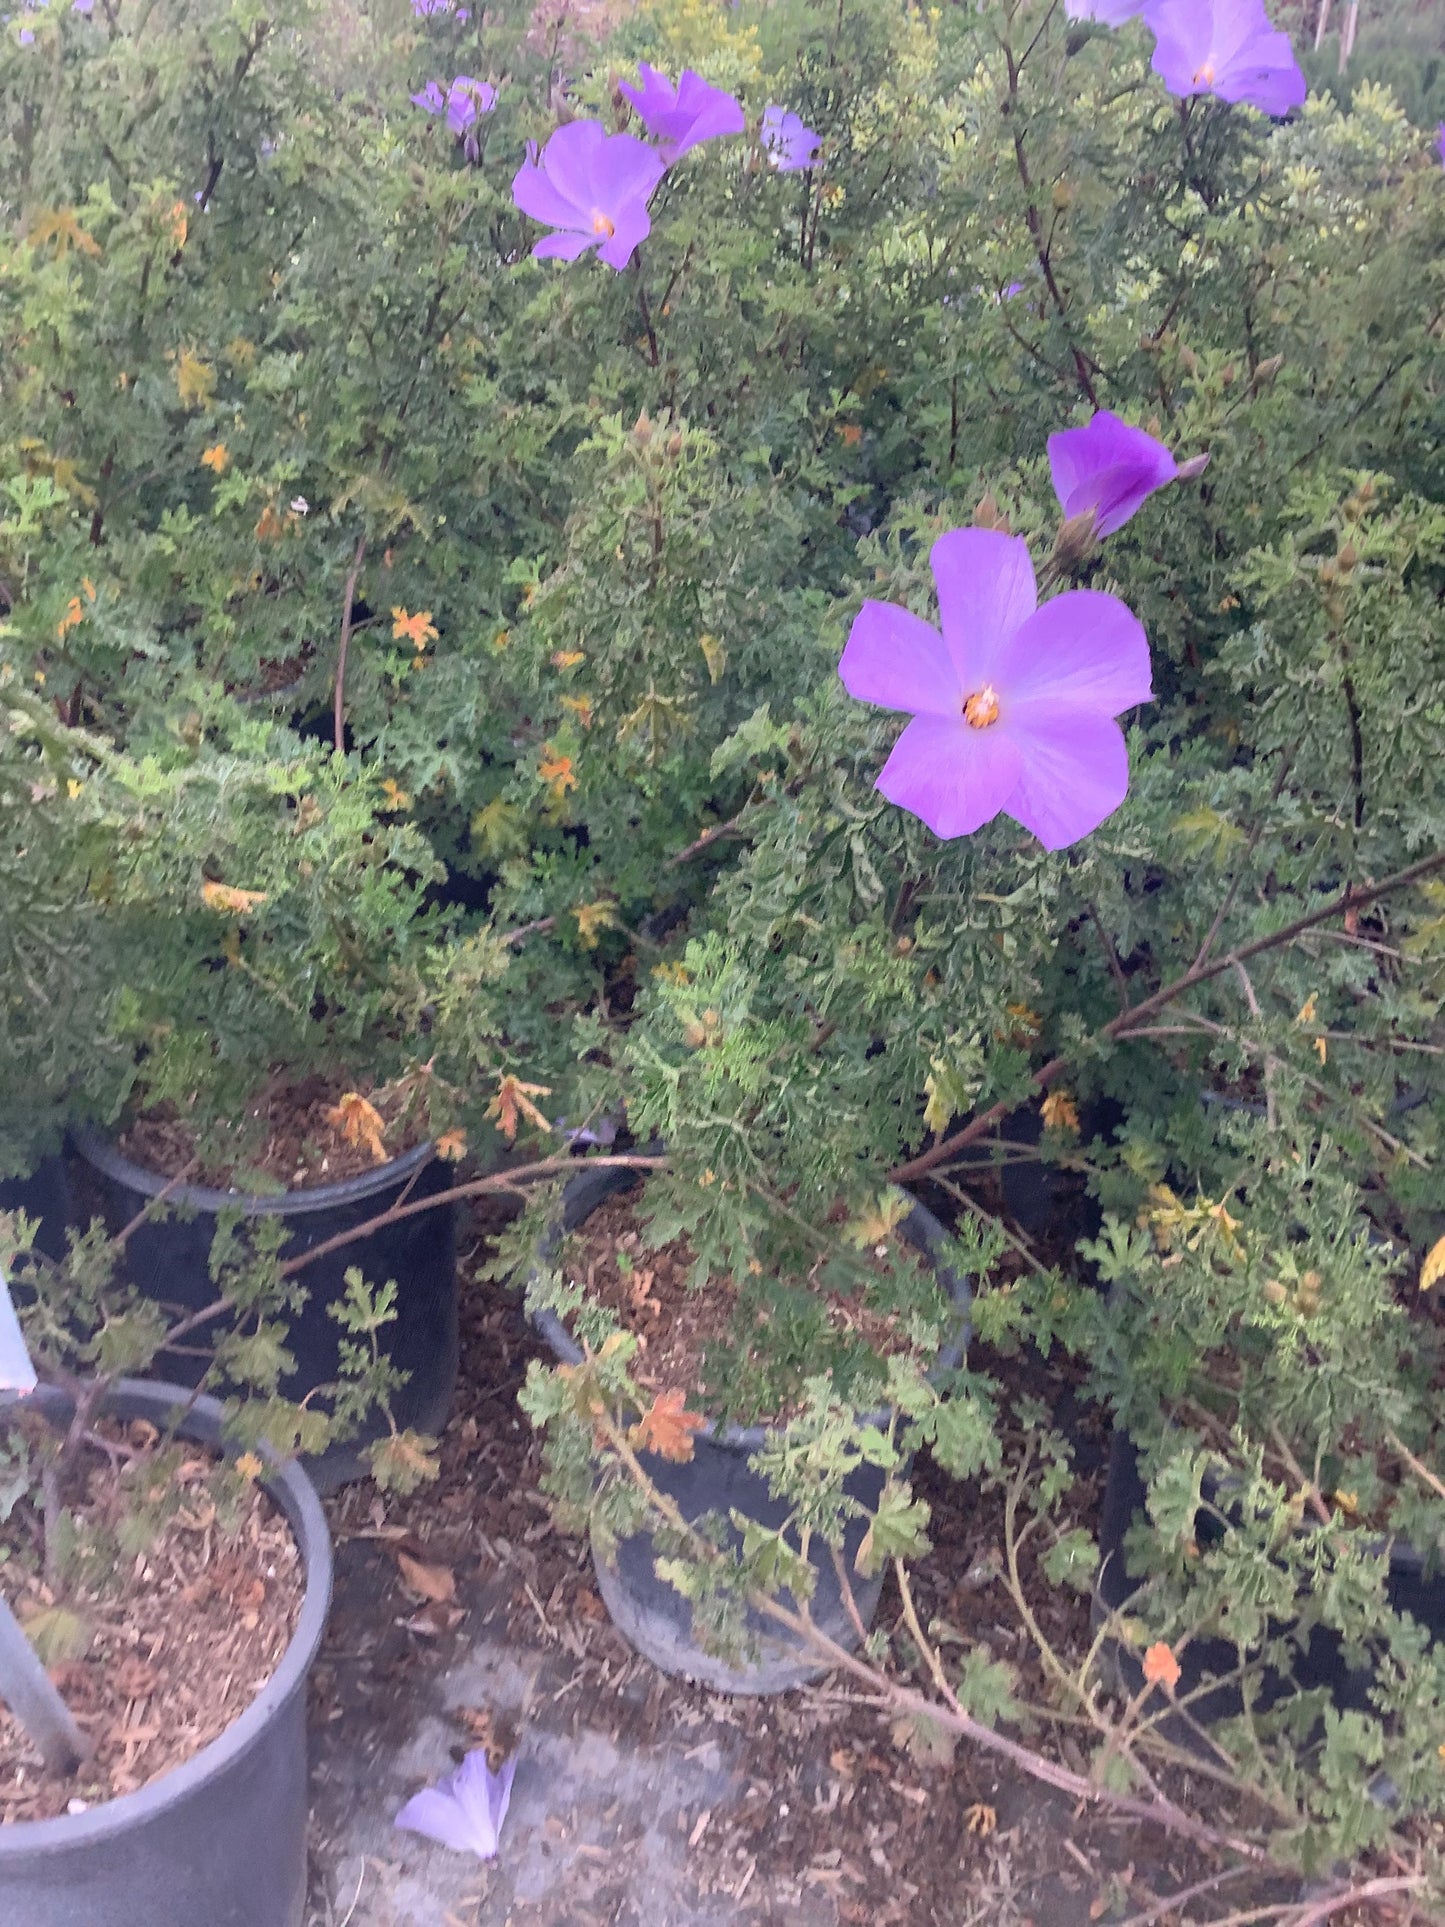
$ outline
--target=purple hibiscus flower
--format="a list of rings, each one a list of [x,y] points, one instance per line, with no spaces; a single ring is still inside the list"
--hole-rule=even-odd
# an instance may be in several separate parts
[[[635,248],[651,231],[646,202],[667,167],[661,155],[630,134],[609,135],[597,121],[576,121],[556,129],[538,158],[530,155],[513,180],[513,200],[520,210],[560,232],[545,236],[533,249],[534,256],[573,259],[595,246],[601,259],[616,270],[625,268]]]
[[[1065,430],[1048,437],[1047,448],[1054,488],[1065,516],[1070,520],[1093,512],[1095,534],[1101,538],[1112,534],[1128,521],[1152,492],[1178,479],[1179,471],[1175,458],[1165,446],[1143,430],[1130,425],[1108,410],[1099,410],[1085,427]]]
[[[642,86],[622,83],[620,91],[629,100],[649,132],[658,142],[658,150],[669,165],[703,140],[744,132],[745,116],[735,97],[705,82],[694,70],[684,70],[676,86],[645,62],[639,64]]]
[[[470,1751],[456,1769],[437,1783],[413,1796],[396,1815],[394,1826],[420,1834],[454,1850],[472,1852],[481,1860],[493,1859],[498,1851],[500,1831],[507,1812],[516,1765],[515,1758],[508,1760],[497,1774],[490,1771],[484,1749]]]
[[[1038,608],[1033,567],[1025,541],[991,530],[971,528],[944,534],[929,557],[938,592],[942,631],[898,606],[867,600],[853,625],[838,671],[847,690],[861,700],[913,714],[876,781],[881,794],[923,820],[941,839],[973,834],[1002,810],[1054,851],[1087,835],[1121,804],[1128,787],[1127,747],[1116,716],[1152,696],[1149,649],[1143,627],[1119,599],[1094,591],[1067,591]]]
[[[488,83],[459,74],[445,91],[439,81],[432,80],[419,92],[410,97],[414,103],[433,115],[445,114],[447,125],[455,136],[462,138],[480,115],[492,112],[496,103],[496,90]]]
[[[1224,101],[1248,104],[1278,118],[1304,103],[1308,86],[1295,58],[1289,35],[1272,27],[1262,0],[1148,0],[1143,17],[1157,39],[1152,64],[1170,92],[1181,97],[1210,92]]]
[[[802,171],[815,165],[822,138],[805,124],[799,116],[776,105],[769,105],[764,112],[761,125],[761,141],[770,164],[778,171]]]

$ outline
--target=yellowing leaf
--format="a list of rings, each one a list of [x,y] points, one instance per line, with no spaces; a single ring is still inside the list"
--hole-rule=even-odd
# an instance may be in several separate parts
[[[250,1482],[260,1477],[263,1470],[263,1461],[254,1451],[241,1452],[235,1461],[235,1470],[244,1479]]]
[[[64,206],[49,210],[43,210],[38,213],[26,237],[30,246],[37,249],[53,241],[57,257],[64,257],[74,248],[91,257],[98,257],[102,251],[99,244],[79,224],[73,206]]]
[[[1144,1677],[1150,1684],[1163,1686],[1166,1691],[1172,1694],[1181,1677],[1180,1665],[1170,1645],[1161,1641],[1150,1646],[1144,1655],[1143,1666]]]
[[[895,1228],[911,1209],[910,1201],[898,1190],[891,1189],[881,1194],[877,1200],[846,1227],[846,1236],[856,1248],[861,1249],[885,1243]]]
[[[362,1094],[353,1091],[344,1093],[336,1105],[327,1109],[326,1120],[337,1127],[348,1144],[366,1148],[375,1163],[386,1162],[388,1154],[383,1143],[385,1124],[379,1112]]]
[[[1305,1026],[1313,1024],[1317,1021],[1318,992],[1312,992],[1308,997],[1298,1013],[1295,1021],[1298,1026]]]
[[[256,524],[254,532],[259,541],[274,541],[283,533],[284,525],[280,516],[271,504],[267,504]]]
[[[1445,1236],[1442,1236],[1432,1247],[1423,1261],[1419,1279],[1419,1287],[1421,1291],[1429,1290],[1445,1278]]]
[[[57,639],[63,639],[69,630],[79,625],[84,620],[84,609],[79,596],[70,599],[65,612],[56,628]]]
[[[410,615],[404,607],[394,606],[391,611],[393,619],[393,639],[408,639],[418,651],[424,650],[429,642],[437,639],[438,633],[432,622],[432,611],[424,610]]]
[[[382,780],[380,787],[382,792],[391,808],[398,811],[404,811],[410,808],[412,799],[409,794],[402,790],[395,779],[389,777]]]
[[[224,443],[217,443],[206,448],[200,458],[200,463],[218,476],[224,473],[229,464],[229,453]]]
[[[201,887],[201,896],[207,907],[231,914],[244,915],[266,900],[267,893],[242,889],[207,880]]]
[[[553,653],[551,659],[552,665],[560,670],[565,670],[575,666],[585,660],[585,651],[570,651],[558,650]]]
[[[169,218],[171,236],[178,251],[184,247],[188,234],[188,214],[185,204],[177,200],[171,207]]]
[[[577,907],[573,913],[577,922],[580,939],[584,947],[590,949],[596,946],[601,931],[616,924],[616,907],[610,900],[602,899]]]
[[[651,1405],[629,1432],[629,1441],[639,1449],[654,1451],[669,1460],[680,1463],[688,1462],[694,1457],[694,1434],[706,1428],[706,1418],[685,1409],[685,1393],[679,1388],[658,1393]]]
[[[1071,1094],[1064,1090],[1051,1090],[1045,1097],[1041,1106],[1041,1115],[1046,1130],[1077,1132],[1081,1126],[1077,1105]]]
[[[591,697],[584,694],[575,696],[564,696],[560,698],[561,706],[570,712],[581,728],[586,729],[591,727],[593,720],[593,706]]]
[[[536,1096],[550,1096],[551,1088],[524,1082],[509,1072],[501,1078],[497,1095],[489,1105],[486,1115],[497,1119],[503,1135],[509,1143],[515,1139],[520,1117],[524,1117],[542,1130],[550,1130],[551,1126],[543,1113],[529,1100]]]
[[[473,815],[470,827],[471,841],[481,851],[494,859],[524,850],[527,842],[520,811],[501,797],[496,797]]]
[[[216,384],[216,371],[191,349],[182,352],[176,366],[176,382],[181,403],[188,408],[207,406],[213,398]]]
[[[955,1114],[953,1104],[945,1091],[943,1077],[936,1068],[925,1078],[924,1089],[927,1100],[924,1111],[924,1124],[937,1135],[944,1132]]]
[[[1209,857],[1217,867],[1225,862],[1233,848],[1242,840],[1243,832],[1218,812],[1207,806],[1178,816],[1170,827],[1188,854],[1197,858]]]
[[[466,1133],[458,1128],[442,1133],[436,1140],[435,1149],[438,1156],[444,1160],[454,1162],[459,1161],[466,1156],[468,1147]]]
[[[726,670],[728,655],[727,647],[711,634],[703,634],[699,639],[699,645],[709,674],[710,682],[714,685],[720,682]]]

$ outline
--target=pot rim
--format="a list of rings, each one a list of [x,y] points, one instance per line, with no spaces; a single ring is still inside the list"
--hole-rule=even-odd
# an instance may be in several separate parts
[[[897,1228],[915,1248],[931,1259],[939,1281],[960,1315],[954,1336],[941,1348],[928,1376],[933,1380],[956,1369],[964,1361],[971,1333],[972,1288],[968,1280],[943,1262],[938,1252],[949,1236],[943,1223],[905,1187],[900,1187],[913,1206]],[[581,1172],[564,1187],[561,1213],[548,1230],[542,1249],[550,1257],[567,1231],[575,1229],[613,1194],[634,1188],[644,1180],[626,1170]],[[695,1435],[725,1449],[752,1453],[762,1448],[777,1427],[761,1424],[727,1424],[721,1428],[709,1417]],[[583,1362],[584,1354],[555,1312],[544,1308],[527,1314],[530,1321],[561,1363],[574,1366]],[[860,1424],[885,1427],[893,1408],[884,1406],[860,1416]]]
[[[357,1176],[322,1185],[308,1186],[271,1195],[187,1185],[167,1189],[169,1179],[127,1158],[110,1139],[87,1127],[78,1127],[71,1132],[73,1146],[82,1159],[105,1176],[151,1199],[167,1190],[167,1202],[210,1213],[239,1209],[247,1215],[305,1216],[361,1202],[421,1171],[436,1156],[435,1145],[430,1140]]]
[[[0,1825],[0,1877],[7,1859],[111,1841],[187,1799],[231,1770],[262,1738],[273,1717],[303,1686],[324,1634],[331,1602],[333,1550],[320,1498],[302,1468],[294,1462],[274,1467],[261,1481],[288,1521],[305,1566],[305,1587],[295,1629],[273,1673],[234,1722],[197,1753],[132,1793],[123,1794],[80,1813]],[[217,1400],[162,1381],[125,1379],[118,1382],[107,1410],[123,1404],[140,1415],[169,1414],[177,1405],[190,1407],[180,1431],[205,1443],[219,1443],[223,1410]]]

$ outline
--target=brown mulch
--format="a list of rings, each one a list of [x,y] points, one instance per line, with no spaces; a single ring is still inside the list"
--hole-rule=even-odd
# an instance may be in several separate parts
[[[130,1793],[195,1756],[238,1718],[275,1671],[294,1632],[306,1580],[291,1527],[259,1487],[244,1488],[223,1522],[207,1486],[213,1461],[200,1454],[182,1461],[179,1477],[185,1500],[135,1557],[116,1559],[107,1572],[57,1597],[39,1574],[38,1520],[28,1504],[19,1504],[0,1533],[7,1597],[23,1624],[62,1606],[80,1620],[83,1650],[51,1667],[51,1674],[94,1752],[71,1779],[50,1778],[15,1718],[0,1704],[0,1823],[46,1819]],[[112,1523],[117,1486],[110,1465],[97,1451],[69,1508],[80,1523],[107,1529]],[[118,1446],[144,1452],[155,1432],[143,1423],[105,1428]]]
[[[319,1750],[311,1921],[334,1927],[332,1833],[341,1831],[365,1763],[407,1746],[429,1683],[466,1659],[476,1634],[505,1639],[537,1681],[524,1716],[531,1727],[579,1741],[599,1731],[622,1748],[679,1747],[685,1757],[715,1740],[742,1778],[738,1799],[678,1817],[689,1879],[703,1904],[749,1922],[907,1927],[1067,1927],[1139,1911],[1214,1871],[1201,1854],[1157,1829],[1082,1810],[991,1755],[966,1749],[930,1757],[841,1676],[774,1699],[731,1698],[660,1676],[622,1640],[598,1595],[586,1546],[556,1530],[540,1488],[541,1446],[515,1402],[530,1360],[544,1355],[511,1292],[471,1282],[497,1207],[481,1204],[463,1266],[462,1373],[452,1417],[441,1440],[439,1481],[403,1500],[353,1486],[328,1505],[340,1555],[333,1627],[314,1679],[313,1724]],[[943,1475],[925,1455],[915,1467],[916,1491],[930,1504],[932,1549],[913,1574],[921,1619],[1016,1666],[1022,1698],[1047,1704],[1048,1686],[1001,1581],[1002,1495]],[[608,1788],[598,1787],[596,1832],[557,1842],[592,1884],[574,1900],[498,1893],[456,1920],[578,1927],[634,1920],[626,1841],[608,1847]],[[1076,1400],[1077,1375],[1029,1354],[1002,1360],[975,1346],[970,1362],[998,1378],[1006,1401],[1043,1397],[1073,1438],[1078,1476],[1066,1499],[1067,1523],[1095,1527],[1107,1452],[1105,1421]],[[1078,1663],[1090,1641],[1088,1597],[1048,1585],[1025,1547],[1024,1580],[1043,1631],[1068,1663]],[[454,1756],[481,1742],[514,1743],[486,1705],[451,1710]],[[1076,1770],[1087,1770],[1088,1737],[1041,1727],[1034,1740]],[[1279,1882],[1245,1880],[1226,1889],[1236,1905],[1289,1896]],[[1220,1809],[1209,1785],[1173,1779],[1170,1790],[1206,1815]],[[890,1583],[875,1624],[892,1630],[902,1606]]]
[[[591,1301],[612,1311],[640,1343],[632,1374],[648,1391],[707,1389],[706,1355],[710,1346],[741,1345],[739,1294],[731,1277],[713,1277],[701,1289],[690,1283],[697,1257],[685,1236],[655,1247],[645,1243],[642,1214],[636,1196],[622,1193],[607,1200],[569,1236],[562,1261],[570,1280],[582,1286]],[[832,1327],[862,1341],[879,1356],[902,1355],[910,1350],[909,1335],[898,1317],[835,1291],[824,1294],[819,1288]],[[864,1261],[882,1277],[890,1270],[890,1243],[876,1245]],[[761,1326],[749,1356],[766,1340]]]
[[[238,1119],[215,1121],[200,1132],[172,1103],[159,1105],[129,1122],[117,1141],[123,1154],[146,1169],[171,1179],[185,1171],[188,1183],[224,1188],[297,1188],[338,1182],[364,1173],[426,1140],[426,1118],[407,1115],[406,1091],[376,1089],[372,1081],[313,1075],[292,1082],[273,1075],[244,1107]],[[334,1113],[348,1092],[354,1092],[376,1109],[383,1123],[380,1158],[367,1134]]]

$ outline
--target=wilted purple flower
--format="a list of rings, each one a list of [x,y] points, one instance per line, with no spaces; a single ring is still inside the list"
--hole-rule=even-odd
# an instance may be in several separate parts
[[[1308,86],[1295,57],[1289,35],[1272,27],[1262,0],[1148,0],[1143,17],[1157,39],[1152,64],[1170,92],[1182,97],[1208,92],[1226,101],[1246,103],[1277,117],[1304,103]]]
[[[638,64],[643,86],[621,83],[620,91],[629,100],[649,132],[658,142],[658,150],[670,164],[703,140],[744,132],[745,116],[735,97],[705,81],[693,70],[684,70],[675,89],[668,79],[644,62]]]
[[[779,171],[802,171],[814,165],[821,143],[821,136],[805,125],[798,115],[775,105],[769,105],[764,112],[761,125],[761,141],[770,164]]]
[[[933,546],[930,561],[939,596],[941,632],[902,607],[868,600],[855,620],[838,670],[845,687],[857,699],[913,713],[875,785],[888,799],[919,817],[942,839],[972,834],[1003,810],[1052,850],[1068,846],[1095,828],[1124,800],[1128,785],[1127,747],[1116,716],[1152,696],[1148,642],[1141,624],[1119,599],[1095,591],[1068,591],[1037,607],[1035,575],[1026,542],[990,529],[970,528],[946,533]]]
[[[651,228],[646,202],[667,167],[661,155],[631,134],[608,135],[597,121],[576,121],[556,129],[538,158],[532,151],[513,180],[513,200],[521,211],[560,231],[542,238],[533,249],[534,256],[573,259],[595,246],[601,259],[620,272]]]
[[[515,1757],[508,1760],[497,1774],[490,1771],[484,1749],[470,1751],[458,1767],[435,1785],[414,1795],[396,1815],[395,1826],[421,1835],[457,1851],[470,1851],[483,1861],[496,1856],[500,1832],[507,1812],[516,1765]]]
[[[1152,492],[1178,479],[1178,465],[1168,449],[1145,431],[1130,425],[1108,410],[1099,410],[1085,427],[1065,430],[1048,437],[1047,448],[1054,488],[1066,518],[1070,520],[1093,511],[1094,533],[1101,538],[1112,534],[1129,520]]]

